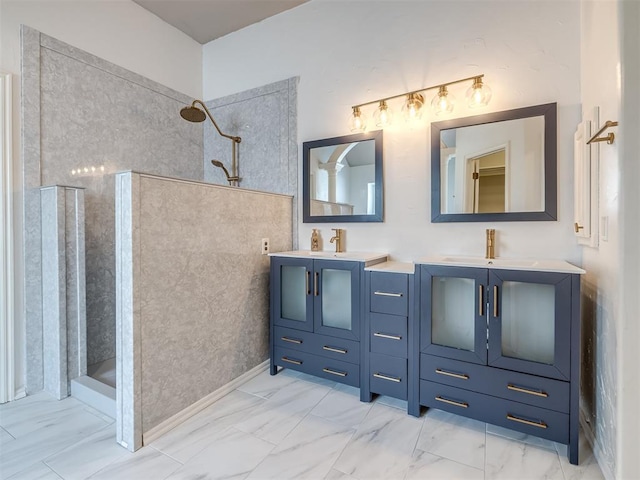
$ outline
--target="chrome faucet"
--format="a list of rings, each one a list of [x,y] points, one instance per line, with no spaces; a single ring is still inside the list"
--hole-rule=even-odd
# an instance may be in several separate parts
[[[495,229],[486,229],[486,254],[485,259],[495,259]]]
[[[335,236],[331,237],[330,239],[330,243],[335,243],[336,248],[335,253],[339,253],[344,251],[342,234],[343,230],[338,228],[339,229],[333,229],[331,230],[335,231]]]

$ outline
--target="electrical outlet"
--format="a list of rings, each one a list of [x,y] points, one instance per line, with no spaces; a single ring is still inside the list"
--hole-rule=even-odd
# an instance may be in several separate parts
[[[269,253],[270,249],[269,242],[269,238],[262,238],[261,245],[261,253],[262,255],[266,255]]]

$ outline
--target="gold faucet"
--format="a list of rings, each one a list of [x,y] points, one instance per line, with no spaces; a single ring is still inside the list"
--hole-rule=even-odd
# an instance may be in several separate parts
[[[486,229],[486,254],[485,259],[495,259],[495,229]]]
[[[338,228],[339,229],[333,229],[331,230],[335,231],[335,236],[331,237],[330,239],[330,243],[334,243],[335,241],[336,248],[335,253],[339,253],[344,251],[342,240],[343,240],[342,234],[343,230]]]

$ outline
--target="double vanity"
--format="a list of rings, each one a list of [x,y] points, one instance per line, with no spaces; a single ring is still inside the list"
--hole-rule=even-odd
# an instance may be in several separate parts
[[[388,262],[386,254],[295,251],[271,254],[271,303],[270,342],[271,374],[275,375],[282,366],[360,388],[361,401],[371,401],[374,394],[386,395],[407,401],[409,415],[419,416],[421,406],[436,408],[568,445],[568,456],[572,464],[578,463],[580,296],[580,276],[584,271],[566,262],[496,259],[450,256],[422,258],[413,263]]]

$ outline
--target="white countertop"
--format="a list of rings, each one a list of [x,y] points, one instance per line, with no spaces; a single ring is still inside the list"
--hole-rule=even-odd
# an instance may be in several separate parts
[[[470,257],[455,255],[434,255],[419,259],[415,263],[422,264],[452,266],[484,268],[550,272],[566,273],[575,274],[584,274],[586,271],[563,260],[523,259],[498,258],[492,259],[487,259],[480,257]]]
[[[283,257],[304,258],[315,259],[338,260],[363,262],[367,266],[374,265],[381,262],[385,262],[388,255],[385,253],[373,252],[345,252],[337,253],[330,251],[317,251],[300,250],[296,251],[293,251],[270,253],[269,256]]]
[[[414,274],[415,268],[414,263],[408,262],[386,261],[365,268],[365,270],[370,271],[393,273]]]

